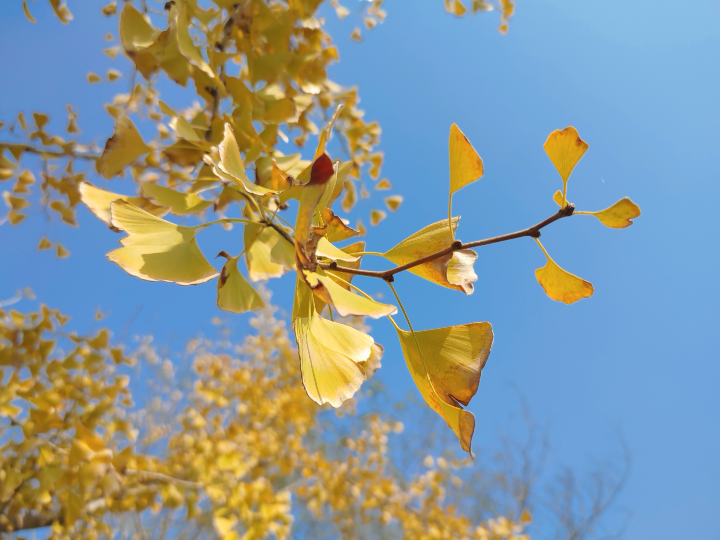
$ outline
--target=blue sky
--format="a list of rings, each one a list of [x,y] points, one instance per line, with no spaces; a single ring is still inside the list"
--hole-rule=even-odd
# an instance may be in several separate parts
[[[472,297],[440,289],[408,274],[395,282],[417,330],[487,319],[494,325],[495,345],[471,408],[478,421],[475,445],[491,445],[497,429],[518,406],[517,390],[525,397],[535,417],[549,426],[555,460],[583,469],[617,449],[618,432],[627,441],[633,456],[632,476],[620,502],[634,514],[624,537],[632,539],[720,538],[720,461],[719,337],[717,307],[720,297],[716,210],[720,189],[717,161],[720,138],[720,5],[715,0],[614,2],[555,0],[519,1],[508,36],[498,35],[495,14],[457,20],[444,13],[441,0],[387,1],[388,20],[357,44],[347,38],[353,23],[328,17],[328,26],[339,43],[342,61],[331,73],[340,84],[360,85],[363,109],[383,126],[384,174],[406,198],[400,211],[387,219],[382,234],[370,231],[369,248],[381,252],[418,229],[445,216],[448,179],[447,139],[450,123],[457,122],[484,159],[486,176],[454,198],[455,213],[463,216],[458,237],[471,240],[524,228],[555,212],[551,196],[562,184],[541,146],[550,131],[573,124],[590,147],[570,179],[568,197],[579,209],[599,210],[628,195],[644,212],[628,230],[610,230],[586,215],[564,220],[543,231],[542,242],[559,265],[593,283],[596,295],[569,307],[546,298],[533,273],[545,263],[541,250],[528,238],[480,249],[476,269],[479,279]],[[214,304],[214,283],[193,287],[143,282],[127,275],[103,258],[116,245],[117,237],[83,209],[79,229],[52,225],[36,215],[16,230],[0,225],[0,298],[9,298],[18,287],[30,286],[42,300],[71,314],[79,331],[93,326],[91,314],[98,306],[113,312],[107,322],[118,334],[140,305],[144,306],[132,332],[160,334],[158,340],[179,345],[200,330],[211,331],[210,319],[219,314]],[[0,7],[0,51],[4,51],[0,114],[5,121],[17,112],[44,109],[63,123],[65,103],[78,103],[84,135],[104,141],[113,126],[101,104],[123,84],[87,86],[85,73],[106,68],[102,38],[116,23],[99,18],[97,6],[69,2],[77,17],[70,27],[61,26],[39,2],[34,9],[39,24],[29,25],[16,4]],[[380,378],[400,395],[412,388],[392,326],[378,321],[372,335],[387,347]],[[43,233],[67,245],[73,256],[61,262],[34,249]],[[207,253],[216,253],[227,240],[208,235],[201,240]],[[291,278],[272,283],[280,304],[292,286]],[[389,293],[381,284],[366,281],[367,291]],[[182,105],[182,93],[172,91],[169,100]],[[361,204],[357,215],[366,215],[368,207]]]

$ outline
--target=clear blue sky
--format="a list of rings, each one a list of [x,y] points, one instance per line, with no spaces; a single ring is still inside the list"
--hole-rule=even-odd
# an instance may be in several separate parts
[[[545,263],[541,252],[529,238],[480,249],[476,269],[479,279],[472,297],[434,287],[409,275],[395,282],[417,329],[482,320],[492,321],[497,340],[471,408],[477,417],[476,446],[491,445],[496,429],[518,405],[516,389],[525,396],[536,418],[549,425],[556,460],[583,469],[612,452],[621,432],[633,454],[632,476],[620,502],[634,514],[624,537],[634,539],[720,538],[720,407],[719,256],[716,213],[720,192],[718,153],[720,145],[720,5],[717,0],[616,2],[556,0],[520,0],[507,37],[497,34],[494,14],[456,20],[444,13],[441,0],[386,2],[388,19],[359,45],[348,40],[351,23],[328,20],[340,46],[342,61],[332,72],[339,83],[360,85],[366,116],[381,121],[386,162],[384,173],[406,198],[401,211],[387,219],[383,234],[370,233],[368,245],[379,252],[446,213],[448,125],[457,121],[484,159],[486,175],[455,199],[455,211],[463,217],[458,237],[468,241],[527,227],[556,211],[551,196],[561,183],[541,146],[550,131],[573,124],[591,147],[570,178],[569,197],[580,209],[597,210],[629,195],[644,213],[629,230],[609,230],[590,217],[574,217],[544,230],[543,243],[559,265],[595,284],[595,295],[569,307],[549,300],[535,280],[534,270]],[[118,334],[139,305],[144,305],[132,332],[159,334],[159,340],[180,344],[199,330],[208,330],[215,314],[214,283],[188,288],[136,280],[106,261],[103,254],[116,246],[117,237],[83,209],[80,229],[48,225],[37,215],[16,230],[0,225],[0,298],[10,297],[15,289],[30,285],[42,300],[71,314],[79,331],[90,327],[95,307],[113,311],[108,323]],[[77,17],[70,27],[62,27],[39,2],[34,6],[39,23],[31,26],[20,13],[20,1],[0,6],[0,49],[3,59],[0,111],[2,119],[41,107],[63,123],[65,103],[78,103],[85,135],[102,141],[111,131],[111,122],[100,106],[117,87],[83,83],[87,71],[106,67],[101,38],[116,24],[98,16],[98,5],[69,1]],[[380,377],[400,394],[412,387],[391,326],[377,322],[373,335],[387,347]],[[73,257],[62,261],[34,250],[41,233],[67,244]],[[223,244],[209,235],[202,241],[209,254]],[[293,284],[285,278],[275,288],[279,300]],[[369,293],[382,288],[368,282]],[[180,92],[170,99],[182,105]]]

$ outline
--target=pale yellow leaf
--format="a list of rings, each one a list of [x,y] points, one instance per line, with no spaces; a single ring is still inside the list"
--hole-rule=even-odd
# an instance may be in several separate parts
[[[581,139],[577,131],[574,127],[570,126],[562,130],[556,130],[549,135],[544,145],[544,149],[558,171],[564,182],[566,183],[572,171],[585,152],[588,148],[588,144]]]
[[[133,163],[141,156],[149,152],[151,149],[143,140],[133,122],[126,116],[119,116],[116,122],[114,135],[107,140],[101,158],[97,160],[96,169],[104,178],[109,179],[117,175],[127,166]]]

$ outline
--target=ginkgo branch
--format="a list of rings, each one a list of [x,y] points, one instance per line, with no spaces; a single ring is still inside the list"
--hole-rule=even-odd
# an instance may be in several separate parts
[[[320,263],[321,268],[334,270],[362,276],[379,278],[388,281],[392,281],[395,274],[429,262],[459,250],[470,249],[524,237],[539,238],[540,230],[558,220],[572,215],[575,208],[573,204],[568,204],[554,215],[537,224],[523,230],[503,235],[465,243],[458,240],[453,242],[450,246],[432,254],[395,268],[383,271],[376,271],[357,269],[340,266],[336,262],[326,263]]]

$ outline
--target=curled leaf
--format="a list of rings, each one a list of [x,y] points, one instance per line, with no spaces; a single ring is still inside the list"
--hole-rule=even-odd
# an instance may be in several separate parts
[[[608,208],[604,210],[596,212],[592,212],[576,211],[575,214],[581,214],[592,215],[596,217],[606,226],[612,228],[620,229],[628,227],[633,224],[632,219],[641,215],[640,208],[633,202],[629,198],[625,197]]]
[[[131,164],[141,156],[149,152],[151,149],[143,140],[133,122],[126,116],[119,116],[116,122],[114,135],[107,140],[101,157],[96,161],[96,169],[105,179],[109,179],[117,175],[127,166]]]
[[[459,440],[463,450],[471,454],[471,441],[475,425],[474,415],[461,407],[468,405],[471,399],[477,392],[482,370],[490,353],[493,337],[491,325],[487,321],[424,331],[408,332],[397,328],[406,363],[415,383],[426,401],[448,424],[452,428]]]
[[[222,251],[218,256],[225,256],[227,260],[220,274],[217,285],[217,305],[222,310],[238,314],[263,308],[265,305],[261,297],[238,269],[238,263],[239,257],[233,257]]]
[[[173,282],[182,285],[192,285],[205,282],[217,276],[218,272],[208,262],[198,247],[195,236],[204,226],[188,227],[179,226],[159,218],[121,199],[111,203],[112,225],[118,229],[129,234],[120,240],[123,247],[107,253],[108,259],[114,262],[129,274],[148,281],[160,281]]]
[[[426,263],[412,267],[408,271],[439,285],[472,294],[477,277],[473,269],[473,265],[478,256],[473,250],[458,250]],[[400,266],[407,264],[442,250],[450,246],[453,241],[447,219],[430,225],[407,238],[384,254],[385,258]],[[452,219],[452,230],[455,231],[460,218],[456,217]]]
[[[558,266],[550,257],[540,242],[536,239],[547,258],[547,262],[545,266],[536,270],[535,274],[538,281],[548,296],[554,300],[563,302],[567,304],[571,304],[581,299],[590,297],[594,291],[592,284],[566,271]]]
[[[322,212],[322,220],[326,227],[325,238],[330,242],[339,242],[359,235],[359,232],[347,225],[339,216],[335,215],[331,209],[325,208]]]
[[[382,352],[372,348],[374,341],[372,337],[353,328],[324,319],[318,314],[313,312],[309,317],[300,317],[294,320],[293,324],[300,360],[303,385],[309,397],[320,405],[327,403],[336,408],[353,396],[367,377],[363,366],[373,353],[377,356]],[[373,364],[373,371],[379,363],[379,359],[375,358]]]

